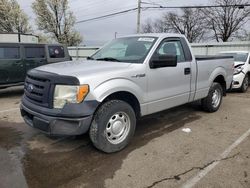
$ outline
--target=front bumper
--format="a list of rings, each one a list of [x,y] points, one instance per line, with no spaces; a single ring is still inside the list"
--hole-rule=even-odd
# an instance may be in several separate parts
[[[21,115],[22,115],[25,122],[30,126],[40,130],[41,131],[47,134],[52,135],[79,135],[83,134],[87,132],[90,126],[92,119],[92,115],[80,118],[69,118],[50,116],[39,113],[36,112],[29,109],[22,104],[21,105]]]
[[[245,74],[244,73],[240,73],[238,74],[233,76],[233,82],[232,89],[237,89],[241,88],[243,81],[245,77]]]
[[[30,101],[24,95],[22,98],[22,102],[20,108],[22,117],[27,124],[32,127],[36,128],[45,133],[51,135],[80,135],[86,133],[89,129],[92,119],[94,113],[100,102],[94,101],[85,101],[79,104],[68,104],[62,109],[51,109],[34,104]]]

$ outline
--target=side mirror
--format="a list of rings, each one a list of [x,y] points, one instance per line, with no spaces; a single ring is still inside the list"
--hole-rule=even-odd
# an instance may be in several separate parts
[[[175,55],[158,55],[157,57],[153,57],[150,62],[150,68],[153,69],[164,67],[176,67],[177,65],[177,56]]]

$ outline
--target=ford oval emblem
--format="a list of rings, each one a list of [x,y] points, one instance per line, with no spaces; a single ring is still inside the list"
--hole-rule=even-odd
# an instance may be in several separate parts
[[[27,89],[30,93],[31,92],[34,90],[34,85],[32,84],[28,84]]]

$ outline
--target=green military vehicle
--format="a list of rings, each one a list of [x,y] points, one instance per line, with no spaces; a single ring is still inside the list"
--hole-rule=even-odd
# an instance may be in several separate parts
[[[23,85],[27,71],[34,68],[47,64],[59,62],[67,61],[71,60],[66,46],[59,44],[35,44],[13,43],[0,43],[0,89],[1,89],[13,86]]]

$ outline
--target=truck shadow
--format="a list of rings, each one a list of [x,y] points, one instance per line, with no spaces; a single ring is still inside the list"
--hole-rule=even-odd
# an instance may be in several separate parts
[[[250,98],[250,88],[245,92],[243,93],[237,90],[228,91],[227,94],[231,96],[243,98]]]
[[[18,87],[13,87],[4,89],[0,89],[0,98],[13,97],[19,96],[21,97],[24,91],[23,90],[23,86],[16,86]]]
[[[61,141],[51,144],[53,149],[49,149],[45,150],[38,147],[28,147],[28,150],[23,160],[24,167],[24,171],[29,187],[56,187],[60,186],[71,187],[75,187],[81,185],[85,185],[88,187],[103,187],[105,179],[112,178],[116,170],[120,169],[123,161],[129,153],[145,145],[153,139],[176,130],[182,127],[186,124],[197,120],[202,117],[195,112],[200,109],[196,104],[192,105],[187,105],[151,115],[139,120],[137,126],[135,134],[129,146],[120,152],[111,154],[105,154],[95,149],[90,142],[88,135],[82,135],[84,136],[74,138],[70,137],[63,140],[61,145]],[[67,151],[62,149],[66,147],[71,148]],[[141,157],[146,157],[147,153]],[[44,135],[40,135],[41,137],[45,137]],[[31,142],[35,140],[35,136]]]

